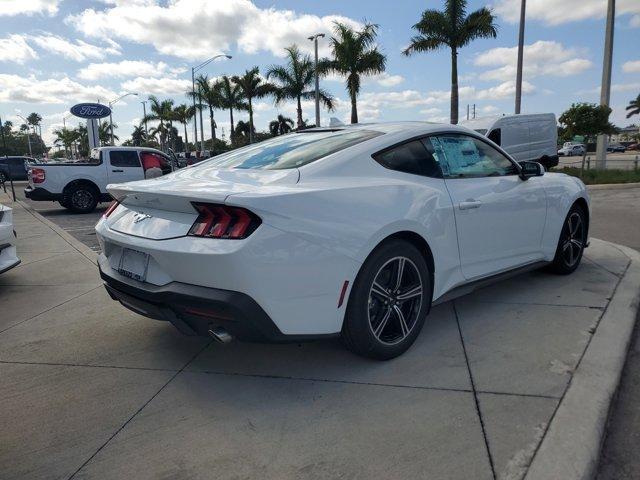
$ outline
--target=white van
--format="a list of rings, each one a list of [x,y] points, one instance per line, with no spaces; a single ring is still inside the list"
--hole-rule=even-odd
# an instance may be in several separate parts
[[[541,163],[546,170],[558,164],[557,145],[557,126],[555,116],[552,112],[543,114],[526,114],[482,117],[461,122],[464,126],[480,133],[499,145],[517,161],[535,161]]]

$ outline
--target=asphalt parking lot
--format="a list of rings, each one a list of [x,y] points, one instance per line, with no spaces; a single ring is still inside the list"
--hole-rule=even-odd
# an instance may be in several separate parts
[[[223,347],[204,338],[183,337],[172,326],[135,315],[111,300],[102,287],[90,252],[82,252],[21,206],[14,204],[22,265],[0,277],[0,299],[5,313],[0,320],[0,423],[3,427],[0,468],[5,478],[521,478],[540,449],[555,414],[629,264],[628,256],[604,242],[594,241],[581,268],[570,278],[532,272],[435,308],[416,344],[407,354],[391,362],[374,362],[351,355],[336,341],[286,345],[233,344]],[[69,233],[87,243],[91,236],[83,234],[98,217],[65,215],[55,205],[37,204],[48,220],[69,226]]]

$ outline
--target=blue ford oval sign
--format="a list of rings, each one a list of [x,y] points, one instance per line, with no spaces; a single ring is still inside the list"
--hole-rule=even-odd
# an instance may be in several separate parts
[[[81,103],[75,105],[71,107],[70,112],[74,115],[81,118],[90,119],[95,119],[102,118],[108,116],[111,112],[109,107],[101,104],[95,103]]]

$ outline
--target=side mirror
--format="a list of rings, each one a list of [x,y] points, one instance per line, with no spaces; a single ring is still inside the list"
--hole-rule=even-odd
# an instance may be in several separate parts
[[[544,175],[545,171],[544,167],[540,163],[531,161],[524,161],[520,163],[521,169],[520,176],[522,180],[526,180],[532,177],[540,176]]]

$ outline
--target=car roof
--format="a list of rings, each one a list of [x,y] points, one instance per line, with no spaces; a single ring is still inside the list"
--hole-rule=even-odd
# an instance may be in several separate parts
[[[336,131],[363,130],[371,130],[383,133],[399,133],[401,132],[409,134],[418,135],[440,132],[444,130],[451,131],[458,131],[466,133],[470,132],[470,129],[464,126],[450,124],[421,121],[397,121],[395,122],[361,123],[331,127],[310,128],[296,133],[303,134],[309,132]]]

